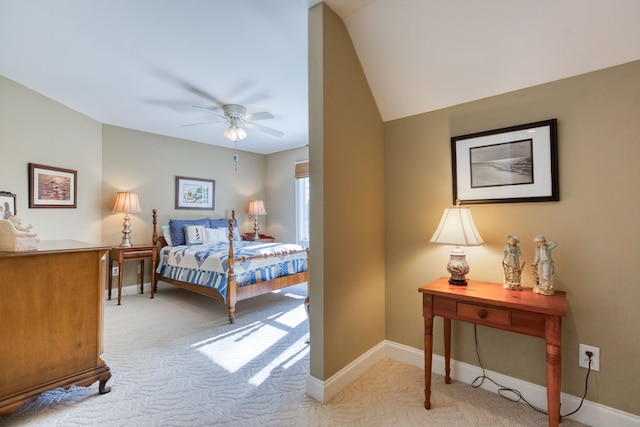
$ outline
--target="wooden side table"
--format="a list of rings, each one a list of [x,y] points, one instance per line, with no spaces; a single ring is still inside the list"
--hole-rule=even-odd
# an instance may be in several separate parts
[[[130,247],[123,247],[117,246],[111,247],[110,256],[110,268],[113,261],[118,262],[118,305],[121,305],[121,296],[123,273],[123,264],[127,261],[140,261],[140,280],[141,294],[143,293],[144,281],[144,260],[151,260],[152,264],[151,269],[151,298],[154,298],[155,269],[157,257],[157,245],[149,244],[147,245],[134,245]],[[108,299],[111,300],[112,283],[113,277],[109,267],[108,295]]]
[[[502,284],[473,281],[469,281],[467,286],[450,285],[447,278],[441,278],[418,289],[423,294],[425,381],[425,409],[431,409],[430,397],[433,341],[433,316],[443,316],[444,322],[445,383],[450,384],[451,319],[453,319],[546,339],[546,369],[548,420],[549,426],[558,426],[560,419],[561,351],[561,339],[562,317],[566,316],[566,292],[556,291],[552,297],[533,293],[531,288],[525,288],[521,291],[503,289]]]
[[[262,234],[259,234],[259,239],[255,239],[255,237],[254,233],[246,233],[241,236],[243,241],[251,241],[258,242],[271,243],[275,242],[275,238],[274,237]]]

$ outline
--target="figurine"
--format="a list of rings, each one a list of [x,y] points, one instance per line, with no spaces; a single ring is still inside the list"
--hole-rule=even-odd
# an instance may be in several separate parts
[[[12,215],[7,218],[10,222],[12,222],[16,230],[26,232],[30,232],[32,228],[32,225],[30,224],[25,227],[24,227],[20,224],[22,223],[20,218],[14,215]]]
[[[554,295],[554,290],[553,282],[554,278],[554,263],[551,256],[551,252],[558,244],[542,235],[538,235],[534,239],[537,245],[535,249],[535,259],[533,264],[534,270],[535,285],[532,292],[544,295]]]
[[[502,262],[504,273],[504,277],[503,288],[522,291],[521,280],[521,274],[525,264],[524,258],[518,245],[520,242],[519,238],[515,235],[512,234],[507,236],[507,240],[508,244],[504,246],[504,256]]]

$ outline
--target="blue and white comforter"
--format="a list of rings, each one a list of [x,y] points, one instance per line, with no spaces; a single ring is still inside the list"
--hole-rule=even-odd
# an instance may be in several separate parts
[[[185,246],[167,246],[161,249],[159,256],[159,264],[156,271],[160,280],[164,277],[192,284],[215,288],[225,299],[227,289],[228,257],[228,243],[214,243],[212,244]],[[300,245],[276,243],[260,243],[245,241],[233,242],[235,259],[234,270],[235,279],[239,287],[274,279],[279,277],[307,271],[307,261],[306,252],[290,254],[289,251],[302,249]],[[283,252],[283,255],[273,256],[242,262],[236,260],[241,257],[250,257],[258,254],[263,255]]]

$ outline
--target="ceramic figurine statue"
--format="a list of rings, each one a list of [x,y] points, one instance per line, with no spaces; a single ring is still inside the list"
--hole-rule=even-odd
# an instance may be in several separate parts
[[[508,244],[504,246],[504,256],[502,262],[504,273],[504,279],[503,286],[505,289],[522,290],[521,281],[521,277],[522,271],[525,265],[525,260],[518,245],[520,242],[519,238],[515,235],[512,234],[507,236],[507,240]]]
[[[544,295],[554,295],[554,263],[550,253],[557,245],[557,243],[541,235],[537,235],[534,239],[537,245],[535,249],[535,257],[533,265],[534,271],[535,285],[532,292]]]

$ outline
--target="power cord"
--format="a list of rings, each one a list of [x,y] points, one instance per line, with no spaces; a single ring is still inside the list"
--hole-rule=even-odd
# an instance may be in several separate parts
[[[491,382],[498,387],[498,394],[502,397],[513,402],[523,401],[525,403],[534,410],[543,414],[548,415],[548,412],[538,408],[533,405],[524,398],[520,391],[501,385],[491,378],[487,376],[483,365],[480,358],[479,351],[477,328],[477,324],[474,324],[474,331],[475,349],[479,365],[483,373],[472,381],[471,386],[475,388],[479,387],[484,383],[485,379]],[[561,414],[560,417],[567,417],[576,413],[582,406],[587,394],[588,388],[588,379],[591,371],[592,353],[590,352],[586,352],[588,359],[588,369],[585,380],[585,385],[584,394],[577,408],[573,411],[564,415]],[[514,394],[518,398],[512,398],[505,394],[510,393]]]

